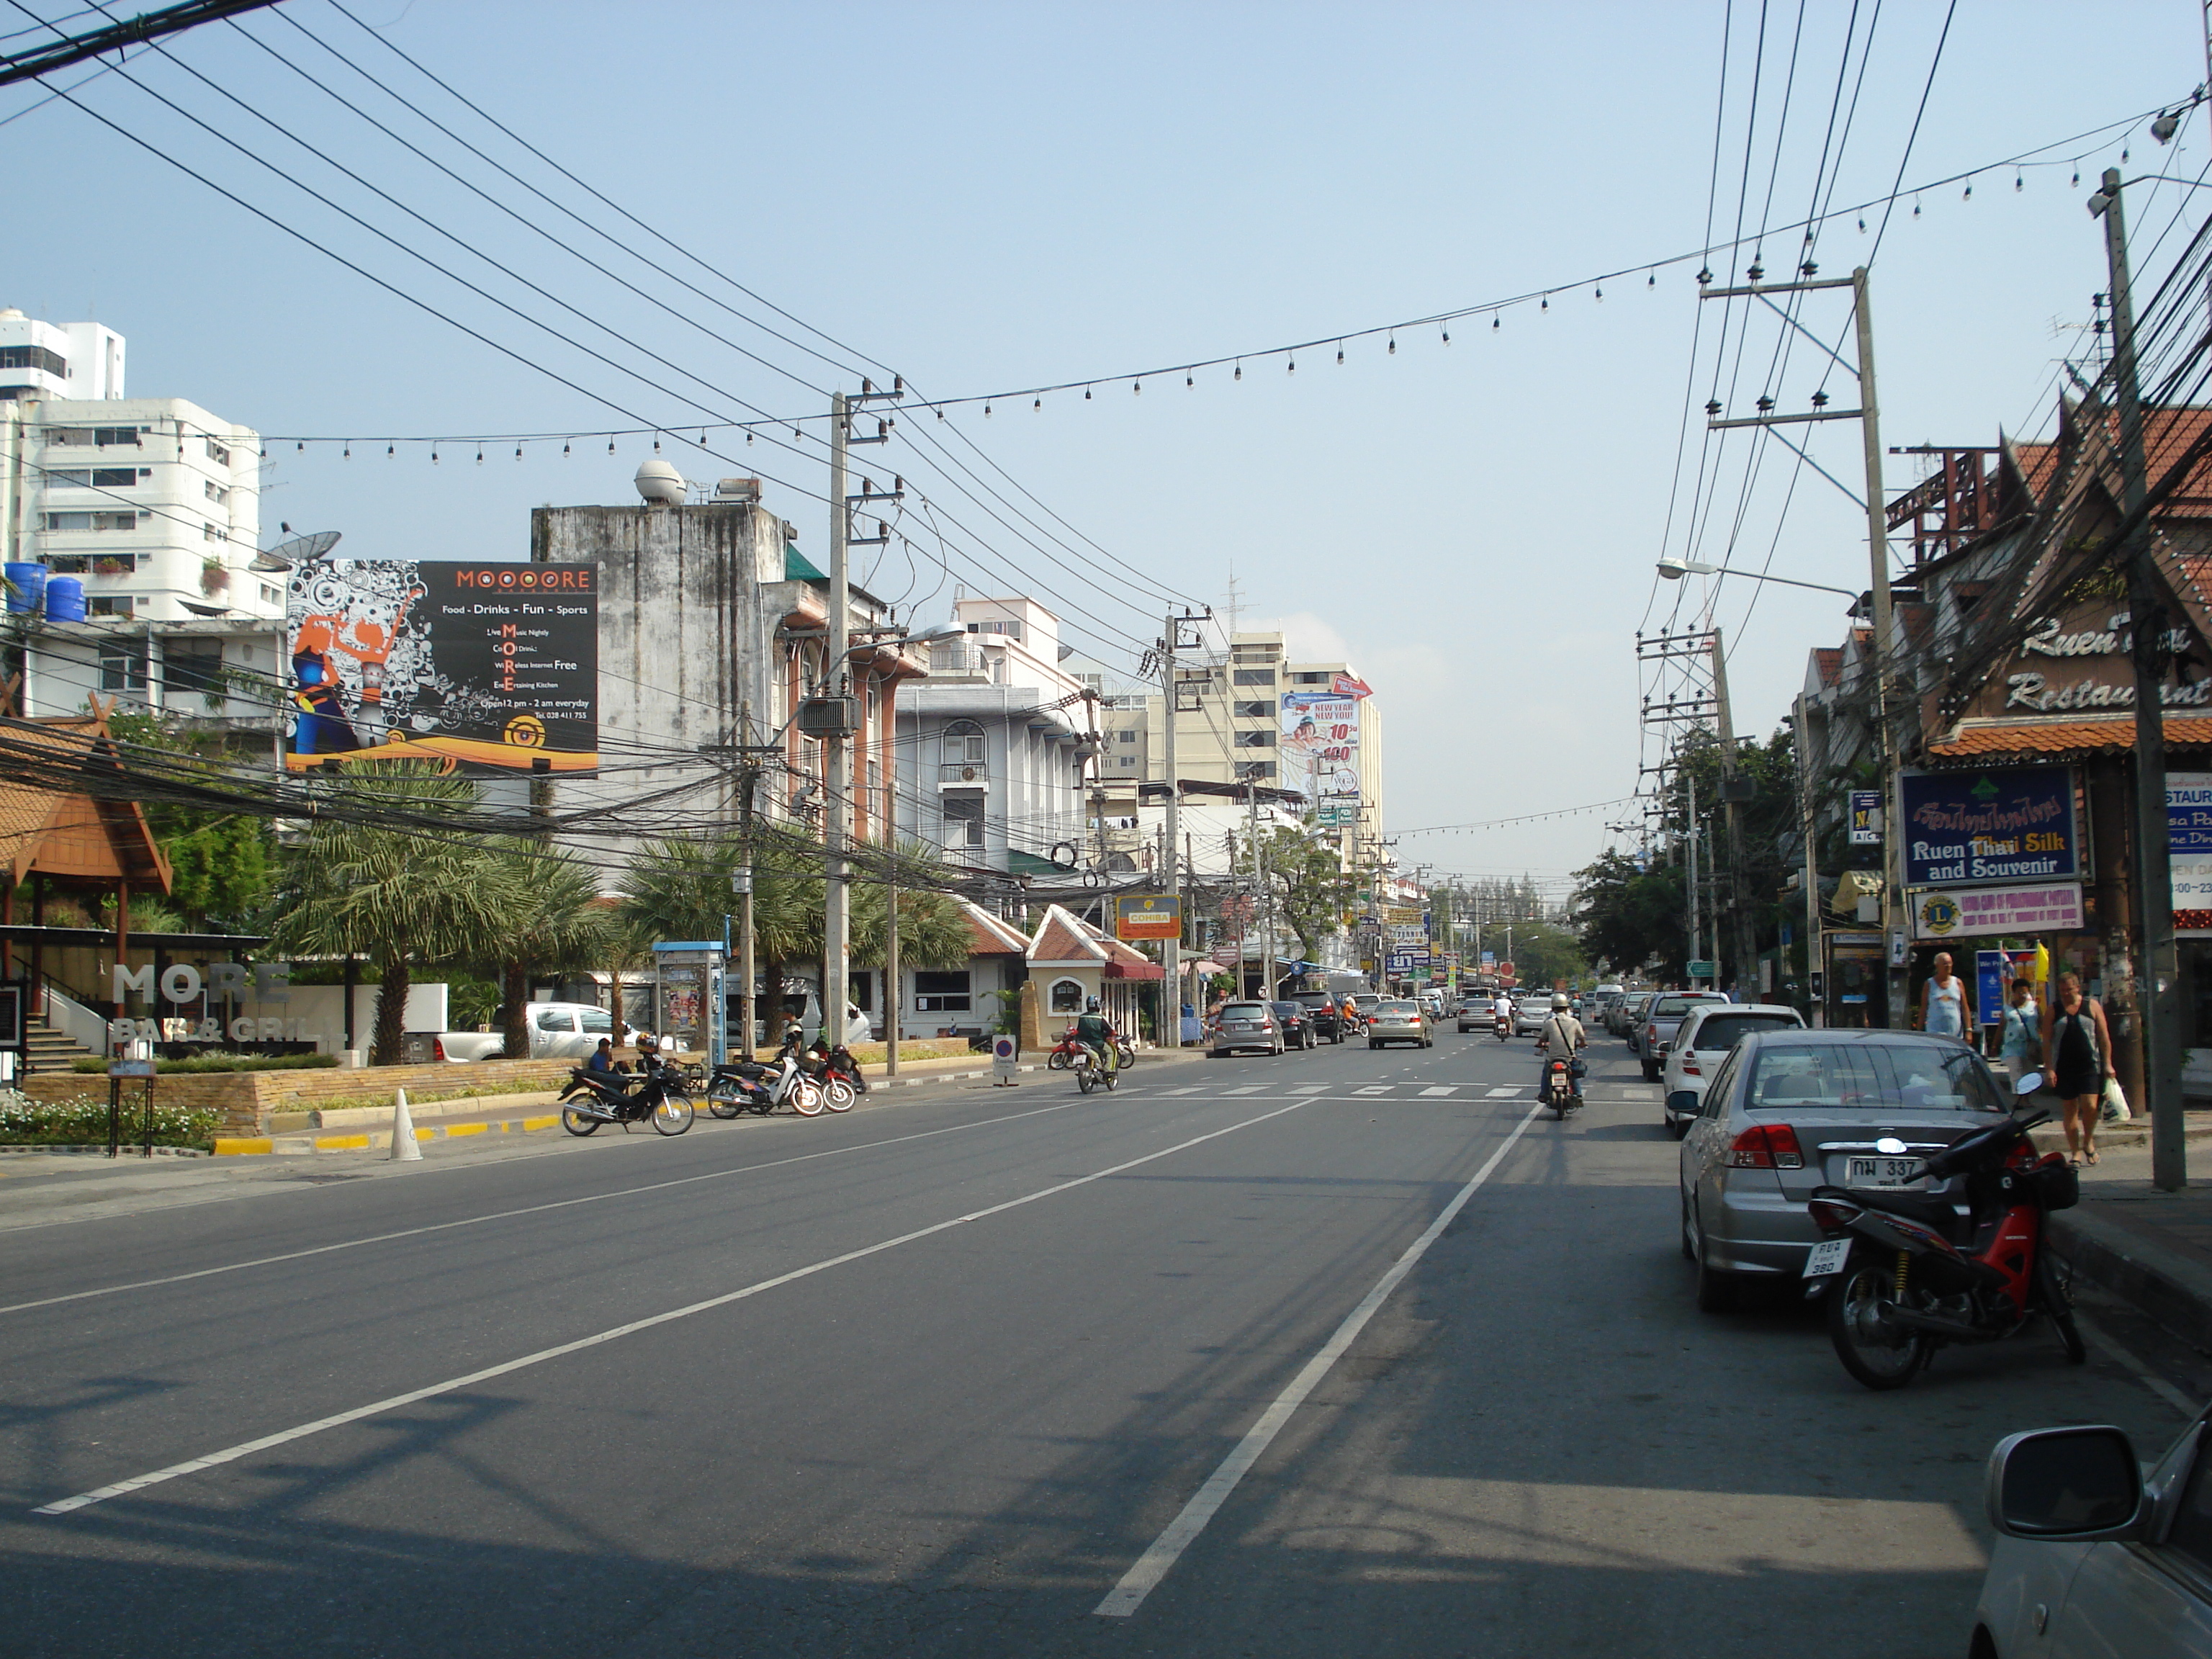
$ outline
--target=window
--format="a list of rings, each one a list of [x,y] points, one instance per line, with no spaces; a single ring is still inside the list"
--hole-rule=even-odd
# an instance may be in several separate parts
[[[0,346],[0,368],[40,370],[60,379],[68,379],[67,361],[47,348],[34,345]]]
[[[261,584],[259,587],[260,598],[264,604],[274,605],[279,603],[283,597],[279,590],[266,584]]]
[[[981,724],[972,720],[961,720],[947,723],[941,735],[943,764],[948,767],[982,767],[988,763],[987,736]]]
[[[107,532],[136,530],[142,516],[136,510],[64,512],[45,514],[45,528],[51,532],[79,531]]]
[[[2166,1547],[2174,1550],[2203,1570],[2212,1570],[2212,1454],[2200,1442],[2196,1463],[2188,1478],[2165,1542]]]
[[[1279,647],[1273,646],[1235,646],[1232,652],[1233,660],[1239,662],[1274,662],[1279,659]]]
[[[984,847],[984,796],[981,791],[950,791],[941,796],[941,811],[945,829],[944,843],[948,848]]]
[[[136,595],[112,595],[89,598],[88,601],[88,615],[121,620],[131,620],[135,616]]]
[[[1085,996],[1085,988],[1080,981],[1069,977],[1054,981],[1049,989],[1049,1011],[1055,1014],[1074,1014],[1082,1012]]]
[[[98,575],[118,575],[134,574],[138,562],[136,555],[94,555],[90,559],[90,573]]]
[[[227,531],[219,529],[211,523],[203,523],[204,539],[209,541],[225,541],[228,539]]]
[[[542,1031],[567,1033],[572,1030],[572,1016],[567,1010],[540,1012],[535,1018],[536,1028]]]
[[[100,690],[112,691],[144,692],[147,683],[147,641],[143,639],[108,641],[103,644],[100,659]]]
[[[1945,1042],[1786,1044],[1770,1041],[1757,1051],[1750,1079],[1749,1105],[1754,1109],[1773,1109],[1785,1106],[1839,1109],[1893,1110],[1899,1107],[1995,1112],[2005,1109],[1978,1057]]]
[[[1275,712],[1274,705],[1268,700],[1240,701],[1232,702],[1233,717],[1243,719],[1271,719]]]
[[[914,975],[914,1006],[918,1012],[967,1012],[971,1009],[971,975],[968,970],[916,971]]]
[[[1234,747],[1262,749],[1275,747],[1277,734],[1272,728],[1234,732]]]
[[[219,503],[227,503],[231,491],[228,488],[219,486],[210,480],[204,480],[204,496],[209,500]]]
[[[224,466],[228,466],[232,461],[229,448],[210,438],[204,441],[206,453],[209,459]]]
[[[1293,684],[1302,685],[1327,685],[1332,682],[1333,676],[1328,672],[1297,672],[1290,676]]]
[[[967,632],[999,635],[1018,641],[1024,637],[1022,623],[1011,620],[993,620],[967,624]]]
[[[605,1009],[587,1008],[580,1011],[580,1020],[582,1033],[591,1036],[611,1036],[613,1029],[611,1014]]]
[[[222,655],[220,640],[173,637],[164,642],[164,688],[173,694],[202,694],[218,703],[223,694]]]
[[[1237,668],[1232,672],[1232,683],[1237,685],[1261,686],[1273,687],[1276,683],[1276,674],[1273,669]]]
[[[88,573],[92,566],[88,555],[51,555],[45,560],[52,573],[60,574],[77,574]]]
[[[1272,779],[1276,775],[1276,763],[1272,761],[1239,761],[1235,763],[1235,774],[1237,780],[1249,781]]]
[[[139,434],[143,428],[127,427],[94,428],[92,431],[91,441],[96,447],[130,445],[135,447],[143,447]]]

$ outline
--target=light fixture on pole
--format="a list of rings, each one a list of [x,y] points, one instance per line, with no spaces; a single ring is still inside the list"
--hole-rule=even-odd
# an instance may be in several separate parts
[[[1657,572],[1664,580],[1679,580],[1688,575],[1729,575],[1755,581],[1774,583],[1841,595],[1856,602],[1864,599],[1862,593],[1832,586],[1672,556],[1661,558],[1656,564]]]

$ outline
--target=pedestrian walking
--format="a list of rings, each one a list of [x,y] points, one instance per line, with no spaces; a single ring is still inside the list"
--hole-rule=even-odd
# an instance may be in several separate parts
[[[1954,974],[1952,955],[1940,951],[1934,959],[1933,974],[1924,987],[1922,1030],[1930,1035],[1964,1037],[1964,983]]]
[[[2045,1017],[2043,1037],[2045,1080],[2061,1095],[2070,1163],[2096,1164],[2099,1159],[2094,1143],[2105,1082],[2112,1077],[2111,1042],[2105,1012],[2095,999],[2086,997],[2075,973],[2060,974],[2055,987],[2052,1004]]]
[[[2033,982],[2024,977],[2014,979],[2010,988],[2011,1001],[2003,1016],[1999,1054],[2009,1079],[2016,1086],[2029,1073],[2040,1071],[2042,1050],[2040,1015],[2034,1000]]]

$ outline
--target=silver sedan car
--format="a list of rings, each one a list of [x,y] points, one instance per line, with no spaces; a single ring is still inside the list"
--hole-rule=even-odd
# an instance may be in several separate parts
[[[1698,1265],[1697,1304],[1704,1312],[1728,1311],[1741,1283],[1802,1273],[1808,1253],[1820,1236],[1806,1207],[1814,1188],[1824,1185],[1904,1195],[1935,1224],[1949,1227],[1966,1213],[1961,1176],[1931,1185],[1919,1162],[2009,1109],[2009,1098],[1978,1054],[1958,1040],[1898,1030],[1784,1030],[1743,1036],[1716,1073],[1682,1143],[1680,1169],[1682,1253]],[[1876,1142],[1903,1140],[1904,1155],[1884,1155]]]
[[[1373,1050],[1392,1042],[1409,1042],[1423,1048],[1433,1046],[1433,1029],[1427,1015],[1418,1002],[1408,999],[1380,1001],[1369,1014],[1367,1031],[1369,1047]]]

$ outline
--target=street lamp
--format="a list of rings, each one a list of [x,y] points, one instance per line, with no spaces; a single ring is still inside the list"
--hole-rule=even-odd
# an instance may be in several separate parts
[[[1859,603],[1865,597],[1861,592],[1787,578],[1717,565],[1708,562],[1669,556],[1658,560],[1656,569],[1664,580],[1679,580],[1689,574],[1731,575],[1754,581],[1771,582],[1841,595]]]

